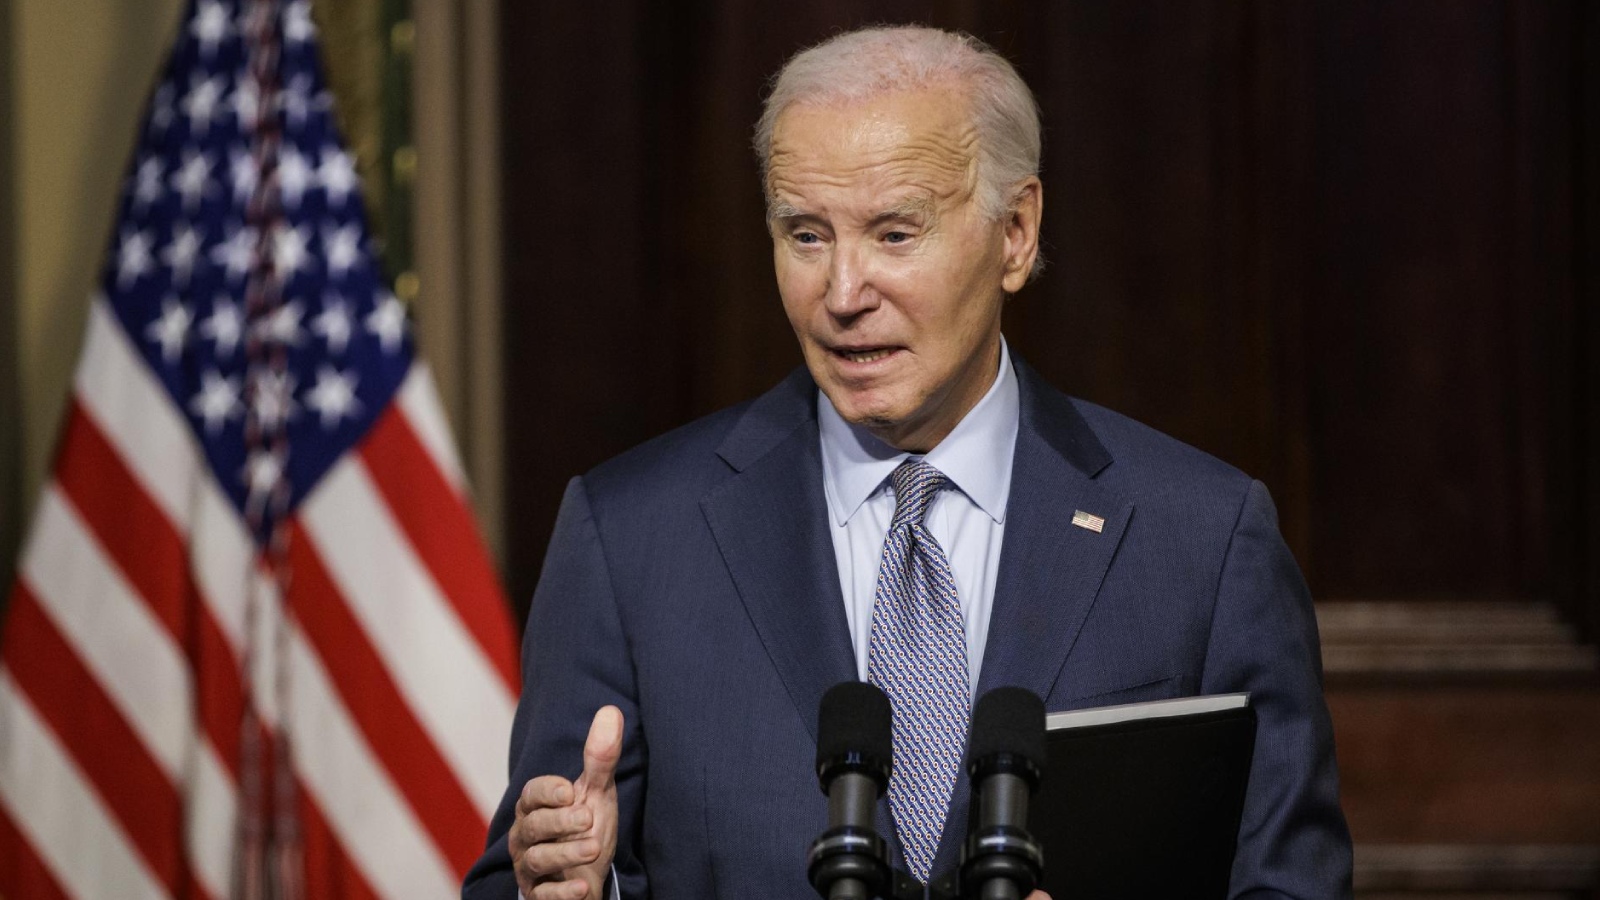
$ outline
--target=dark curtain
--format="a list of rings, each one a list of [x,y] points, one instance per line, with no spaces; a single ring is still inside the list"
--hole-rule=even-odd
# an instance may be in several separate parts
[[[1262,477],[1277,498],[1285,531],[1319,599],[1483,599],[1554,602],[1591,634],[1600,622],[1597,594],[1597,316],[1594,291],[1597,15],[1577,2],[1007,2],[754,4],[727,0],[504,3],[510,589],[521,604],[530,595],[565,480],[613,454],[694,417],[761,392],[800,361],[776,296],[749,133],[768,77],[794,50],[856,24],[917,21],[973,31],[1008,55],[1035,89],[1044,111],[1047,275],[1012,301],[1007,332],[1015,349],[1064,389],[1146,421]]]

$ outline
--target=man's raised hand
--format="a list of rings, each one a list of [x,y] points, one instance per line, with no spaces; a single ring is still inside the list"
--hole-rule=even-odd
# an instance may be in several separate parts
[[[623,716],[615,706],[605,706],[596,713],[583,750],[583,772],[575,782],[556,776],[542,776],[526,782],[519,797],[508,842],[519,891],[528,900],[602,900],[602,890],[615,853],[618,821],[615,770],[622,750]]]

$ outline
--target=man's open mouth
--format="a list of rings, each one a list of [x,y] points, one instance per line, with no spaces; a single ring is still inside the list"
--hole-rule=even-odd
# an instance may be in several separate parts
[[[894,347],[877,347],[860,349],[837,348],[832,351],[836,354],[854,363],[870,363],[884,358],[896,351]]]

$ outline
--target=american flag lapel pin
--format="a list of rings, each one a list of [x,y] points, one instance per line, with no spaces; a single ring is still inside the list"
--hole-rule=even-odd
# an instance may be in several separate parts
[[[1105,518],[1088,513],[1081,510],[1076,510],[1071,520],[1073,525],[1097,533],[1102,533],[1105,525]]]

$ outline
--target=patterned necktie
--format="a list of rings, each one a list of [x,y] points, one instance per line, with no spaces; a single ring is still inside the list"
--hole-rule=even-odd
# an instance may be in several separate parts
[[[963,755],[970,713],[970,692],[963,620],[954,579],[946,554],[923,524],[928,504],[937,492],[952,483],[946,476],[922,460],[906,460],[891,474],[897,505],[884,545],[874,597],[867,678],[886,692],[893,707],[893,769],[888,791],[890,805],[910,871],[923,883],[929,879]]]

